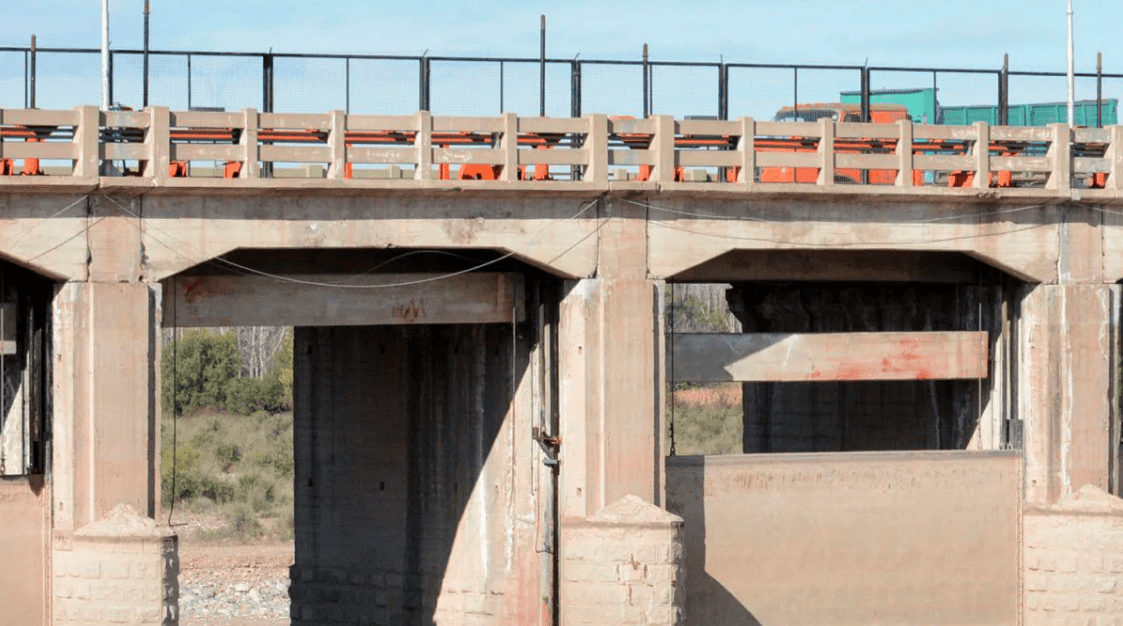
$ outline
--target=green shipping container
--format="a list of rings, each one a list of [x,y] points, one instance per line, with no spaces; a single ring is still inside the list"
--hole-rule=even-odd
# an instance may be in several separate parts
[[[888,103],[905,105],[915,123],[935,123],[949,125],[971,125],[979,120],[995,126],[998,122],[998,106],[992,105],[941,106],[937,102],[935,89],[926,88],[891,90],[880,90],[871,92],[871,103]],[[1009,105],[1006,123],[1011,126],[1042,126],[1052,123],[1065,123],[1067,119],[1067,103],[1038,103],[1032,104]],[[1095,127],[1097,123],[1096,103],[1093,99],[1075,102],[1075,123],[1079,126]],[[1102,123],[1105,126],[1118,124],[1118,99],[1105,99],[1102,103]],[[840,93],[842,103],[861,103],[861,91],[849,91]]]

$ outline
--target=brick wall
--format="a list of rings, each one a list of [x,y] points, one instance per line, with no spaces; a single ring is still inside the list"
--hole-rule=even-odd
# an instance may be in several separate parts
[[[684,622],[685,582],[682,535],[683,520],[634,496],[626,496],[587,520],[565,523],[562,528],[561,597],[563,610],[562,621],[563,626],[587,626],[607,624],[661,626],[679,625]]]
[[[117,624],[153,626],[178,624],[178,556],[177,537],[167,528],[158,528],[153,520],[138,516],[130,506],[118,505],[104,518],[79,529],[72,537],[56,539],[54,557],[54,624],[70,626]]]
[[[1046,509],[1026,510],[1024,518],[1025,626],[1118,626],[1123,623],[1123,501],[1091,486],[1087,486],[1072,497]]]

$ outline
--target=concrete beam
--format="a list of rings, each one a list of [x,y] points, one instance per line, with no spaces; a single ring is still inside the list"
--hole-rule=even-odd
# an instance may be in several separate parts
[[[506,273],[468,273],[445,279],[443,274],[287,275],[279,279],[260,276],[189,276],[167,281],[171,295],[164,309],[164,327],[265,326],[326,326],[489,323],[507,323],[525,318],[522,275]]]
[[[960,379],[985,378],[987,374],[987,332],[856,332],[852,333],[804,333],[686,334],[673,336],[669,368],[675,381],[698,382],[758,381],[765,382]]]

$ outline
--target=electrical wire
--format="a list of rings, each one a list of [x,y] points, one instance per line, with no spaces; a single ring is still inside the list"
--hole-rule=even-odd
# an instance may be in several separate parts
[[[150,232],[146,233],[139,225],[133,225],[149,238],[175,254],[188,261],[197,264],[208,261],[220,263],[246,275],[254,275],[279,281],[307,286],[346,289],[382,289],[417,285],[443,281],[493,265],[516,255],[517,251],[512,251],[495,258],[465,269],[421,279],[394,283],[371,285],[360,285],[341,283],[331,283],[295,278],[291,276],[275,274],[246,266],[221,257],[208,257],[206,252],[148,224],[148,230],[158,232],[162,235],[204,256],[202,260],[193,259],[156,237]],[[586,203],[573,215],[563,221],[573,221],[598,204],[600,196]],[[111,197],[107,196],[127,214],[139,220],[140,218],[127,207]],[[534,242],[541,234],[553,227],[552,223],[545,226],[531,236],[527,243]],[[589,233],[581,239],[589,238]]]

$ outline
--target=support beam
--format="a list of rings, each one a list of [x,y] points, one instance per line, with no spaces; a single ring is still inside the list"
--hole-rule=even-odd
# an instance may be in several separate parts
[[[0,355],[8,356],[17,354],[17,308],[14,302],[0,303]]]
[[[167,281],[172,298],[164,307],[164,327],[206,327],[242,325],[259,326],[322,326],[493,323],[508,323],[525,319],[522,275],[507,273],[468,273],[445,279],[443,274],[291,275],[278,279],[259,276],[230,275],[182,277]]]
[[[858,332],[854,333],[757,333],[735,334],[686,334],[674,336],[669,367],[675,381],[700,382],[758,381],[763,382],[886,380],[974,379],[987,377],[987,332]]]

